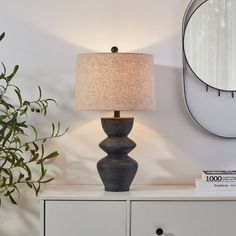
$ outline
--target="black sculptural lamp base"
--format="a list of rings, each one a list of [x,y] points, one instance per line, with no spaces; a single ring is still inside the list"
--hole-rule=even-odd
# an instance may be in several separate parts
[[[97,163],[97,169],[105,187],[105,190],[115,192],[129,191],[129,188],[136,174],[138,167],[138,163],[134,160],[128,156],[128,153],[134,149],[137,145],[132,140],[127,137],[132,129],[134,118],[125,118],[115,117],[113,118],[102,118],[101,120],[103,128],[108,137],[99,144],[100,148],[105,151],[108,155],[102,159]]]

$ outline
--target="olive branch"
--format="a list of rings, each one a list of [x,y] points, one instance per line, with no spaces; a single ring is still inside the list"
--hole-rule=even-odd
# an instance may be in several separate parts
[[[2,62],[2,72],[0,75],[0,203],[2,198],[3,197],[8,197],[13,204],[16,204],[21,192],[21,186],[22,184],[26,185],[34,191],[37,197],[42,184],[48,183],[54,179],[46,177],[47,171],[45,165],[47,161],[55,158],[60,154],[56,151],[46,154],[45,151],[45,144],[48,140],[62,136],[68,129],[61,131],[60,122],[51,124],[51,132],[49,136],[45,137],[38,137],[38,133],[37,128],[30,124],[28,120],[28,113],[31,112],[40,113],[46,117],[49,104],[52,103],[56,103],[56,101],[52,99],[42,99],[42,89],[38,86],[38,98],[33,101],[24,100],[22,96],[20,88],[12,83],[13,80],[20,66],[16,65],[11,73],[7,74],[6,66]],[[8,91],[13,89],[18,104],[14,104],[9,101],[8,95]],[[29,137],[27,133],[30,129],[33,133],[33,137]],[[4,38],[5,33],[0,34],[0,41]],[[37,174],[32,173],[34,169],[38,170]]]

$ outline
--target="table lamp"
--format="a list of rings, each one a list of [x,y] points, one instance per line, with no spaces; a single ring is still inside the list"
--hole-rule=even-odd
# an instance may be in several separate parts
[[[148,54],[136,53],[118,53],[118,47],[112,47],[111,53],[98,53],[82,54],[78,56],[77,67],[77,75],[75,87],[75,96],[76,108],[79,110],[89,111],[93,110],[100,111],[114,111],[114,117],[106,118],[101,118],[102,127],[108,137],[99,144],[100,148],[107,153],[107,156],[100,160],[97,164],[98,171],[106,191],[118,192],[125,191],[129,191],[129,188],[136,174],[138,167],[138,163],[133,159],[128,156],[128,153],[135,148],[136,143],[127,137],[133,126],[134,118],[128,117],[120,117],[120,111],[154,110],[154,73],[153,56]]]

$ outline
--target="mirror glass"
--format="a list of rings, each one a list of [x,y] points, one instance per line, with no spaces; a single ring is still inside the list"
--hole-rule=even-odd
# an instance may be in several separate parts
[[[192,70],[197,76],[201,80],[208,85],[221,90],[234,91],[236,90],[236,0],[207,0],[194,12],[187,25],[184,36],[184,50],[187,62]]]

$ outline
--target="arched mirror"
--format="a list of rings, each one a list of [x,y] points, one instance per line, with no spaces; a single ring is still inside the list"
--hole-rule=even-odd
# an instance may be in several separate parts
[[[199,126],[211,133],[221,137],[232,138],[236,138],[236,0],[192,0],[189,4],[185,13],[183,21],[183,54],[184,88],[186,103],[190,113]]]
[[[197,77],[209,86],[222,90],[231,91],[236,91],[236,0],[209,0],[202,3],[193,13],[187,24],[184,35],[184,50],[188,64]]]

